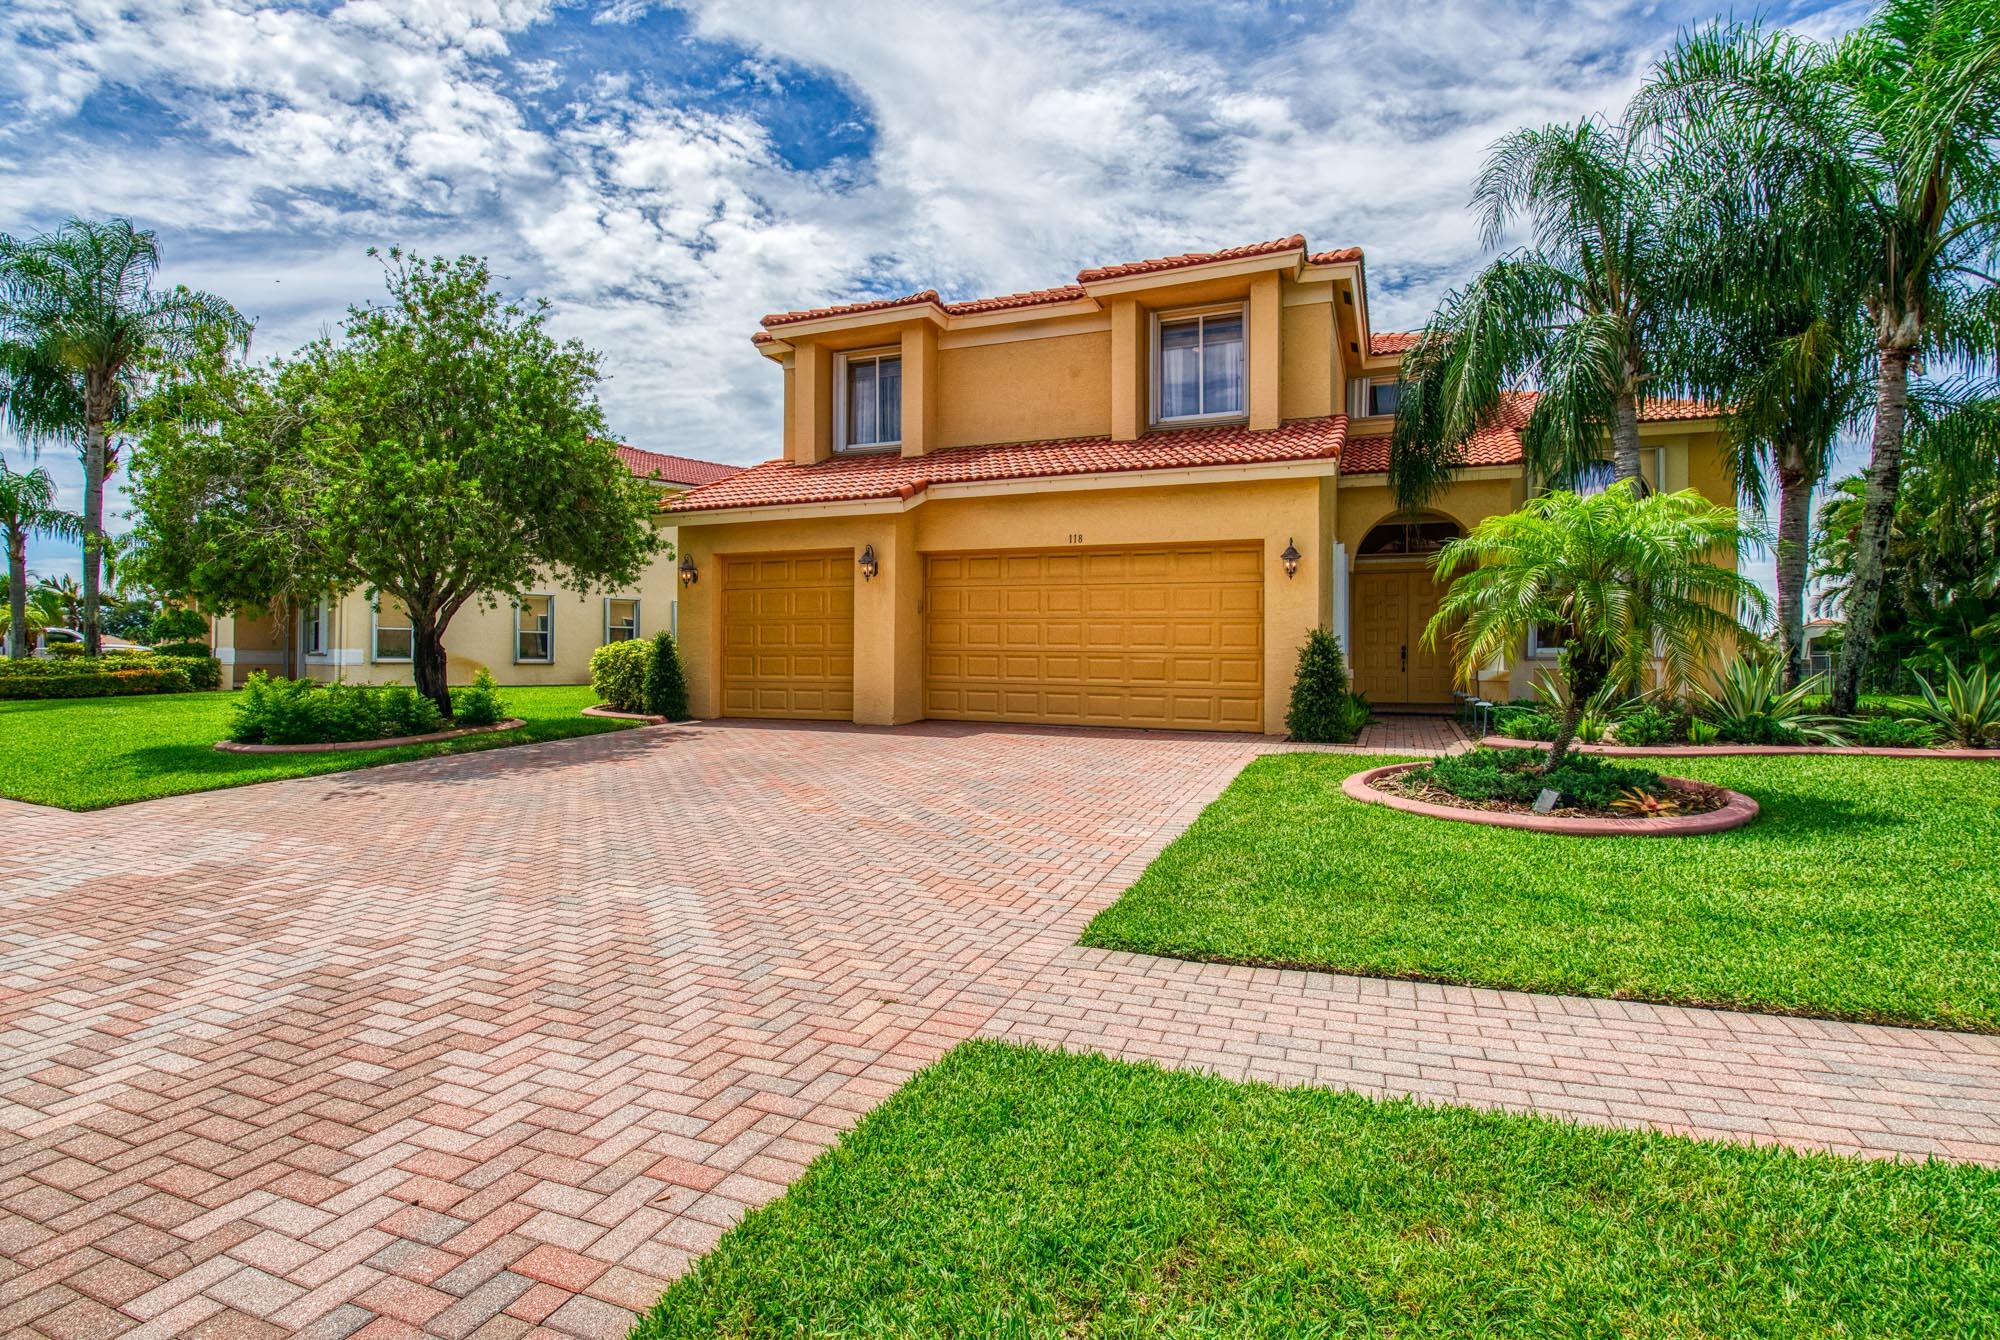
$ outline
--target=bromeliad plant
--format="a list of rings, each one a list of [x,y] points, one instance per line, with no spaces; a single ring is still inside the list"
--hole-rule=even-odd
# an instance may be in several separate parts
[[[1428,647],[1450,632],[1461,676],[1469,681],[1480,664],[1517,650],[1536,626],[1561,628],[1565,641],[1559,664],[1570,691],[1551,748],[1550,768],[1559,766],[1572,747],[1585,706],[1608,685],[1635,685],[1656,656],[1667,689],[1687,684],[1720,646],[1750,637],[1742,616],[1765,611],[1768,603],[1758,586],[1718,561],[1760,538],[1731,508],[1715,505],[1694,491],[1643,495],[1631,482],[1621,481],[1588,498],[1561,491],[1539,495],[1518,512],[1486,518],[1470,535],[1448,542],[1437,557],[1436,576],[1453,582],[1423,636]]]

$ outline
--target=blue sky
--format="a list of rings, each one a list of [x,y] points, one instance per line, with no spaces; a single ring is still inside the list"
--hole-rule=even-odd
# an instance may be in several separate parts
[[[1441,290],[1471,274],[1483,256],[1464,200],[1484,146],[1513,126],[1616,110],[1677,29],[1715,16],[1715,2],[1498,4],[1480,0],[1401,0],[1397,3],[1119,3],[620,0],[334,0],[258,5],[242,0],[5,0],[0,28],[0,230],[31,233],[75,213],[124,213],[161,234],[168,280],[217,290],[257,320],[256,354],[284,353],[380,290],[371,244],[486,255],[511,287],[555,302],[558,326],[606,354],[605,408],[620,436],[649,448],[747,464],[776,455],[779,380],[747,342],[764,311],[931,286],[960,297],[1061,283],[1083,265],[1305,232],[1315,246],[1364,245],[1377,327],[1419,325]],[[1762,12],[1819,35],[1853,26],[1865,6],[1792,2]],[[37,573],[75,572],[74,554],[43,544],[30,554]],[[52,451],[43,456],[76,504],[76,464]]]

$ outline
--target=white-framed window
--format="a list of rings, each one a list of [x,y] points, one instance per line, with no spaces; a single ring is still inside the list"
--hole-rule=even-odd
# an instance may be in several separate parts
[[[842,451],[867,451],[900,446],[902,370],[899,351],[865,351],[841,355],[836,370],[836,449]]]
[[[303,637],[304,653],[309,656],[320,656],[326,654],[329,616],[327,601],[319,600],[307,607],[304,616]]]
[[[1528,640],[1528,656],[1534,659],[1553,660],[1558,657],[1567,639],[1567,630],[1557,624],[1536,624],[1531,628]]]
[[[1378,377],[1360,377],[1350,380],[1350,415],[1357,417],[1392,416],[1397,412],[1400,396],[1400,379],[1392,376]]]
[[[413,659],[413,628],[406,612],[394,609],[385,613],[378,600],[372,609],[371,659],[377,662],[407,663]]]
[[[1616,478],[1616,462],[1608,458],[1592,462],[1578,470],[1560,486],[1581,496],[1590,496],[1604,492]],[[1640,453],[1640,476],[1647,490],[1657,490],[1661,487],[1664,465],[1664,448],[1643,448]]]
[[[636,598],[608,597],[604,603],[604,642],[609,643],[637,639],[640,634],[640,601]]]
[[[515,663],[548,663],[553,661],[553,596],[545,594],[523,596],[516,606]]]
[[[1160,424],[1239,418],[1247,412],[1246,310],[1240,303],[1217,311],[1154,316],[1153,401],[1155,422]]]

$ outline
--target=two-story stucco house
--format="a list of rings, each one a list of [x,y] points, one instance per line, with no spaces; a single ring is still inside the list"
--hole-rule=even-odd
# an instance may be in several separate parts
[[[682,540],[680,634],[696,715],[819,718],[883,724],[930,718],[1281,732],[1299,644],[1312,627],[1334,628],[1350,651],[1355,684],[1380,706],[1448,704],[1454,679],[1446,652],[1425,650],[1419,638],[1440,597],[1428,564],[1441,540],[1524,501],[1519,400],[1468,447],[1468,466],[1432,511],[1399,514],[1385,482],[1398,360],[1413,336],[1372,330],[1360,250],[1313,253],[1300,235],[1257,245],[1091,268],[1059,288],[951,303],[932,293],[766,316],[754,346],[783,371],[783,456],[670,499]],[[1651,482],[1733,500],[1710,408],[1655,402],[1642,425]],[[1481,678],[1487,694],[1523,691],[1544,648],[1531,646]]]
[[[463,684],[484,667],[502,684],[574,684],[588,682],[590,654],[607,642],[647,636],[674,628],[676,587],[673,558],[665,554],[653,561],[632,588],[579,594],[550,583],[519,601],[468,605],[454,618],[445,635],[448,681]],[[238,686],[256,672],[373,684],[411,681],[411,628],[393,600],[370,601],[362,590],[334,594],[295,611],[216,617],[210,633],[216,656],[224,663],[226,682]],[[669,495],[726,478],[738,467],[619,445],[617,453],[631,471]],[[672,515],[662,512],[668,541],[673,542]]]

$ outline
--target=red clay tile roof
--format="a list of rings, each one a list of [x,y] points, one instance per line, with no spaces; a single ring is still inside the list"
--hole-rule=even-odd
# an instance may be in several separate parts
[[[666,483],[696,486],[711,483],[739,472],[743,467],[648,451],[618,443],[615,451],[634,475]]]
[[[1491,425],[1476,432],[1467,444],[1464,464],[1471,466],[1519,464],[1524,457],[1519,435],[1532,411],[1536,398],[1534,393],[1509,393]],[[1384,435],[1352,439],[1342,454],[1342,475],[1384,473],[1388,470],[1390,438]],[[1721,413],[1720,407],[1698,400],[1664,399],[1644,402],[1639,416],[1643,423],[1711,418]]]
[[[1413,347],[1420,337],[1420,332],[1397,332],[1385,331],[1371,333],[1370,350],[1372,355],[1383,355],[1403,353]]]
[[[928,305],[952,315],[965,315],[1073,301],[1088,296],[1083,285],[1104,280],[1303,249],[1307,246],[1303,235],[1294,234],[1288,237],[1239,247],[1120,263],[1080,270],[1075,283],[1044,289],[952,302],[943,301],[936,290],[928,289],[898,298],[872,300],[767,314],[759,323],[767,329],[752,336],[754,344],[771,343],[768,328],[812,320]],[[1319,253],[1308,258],[1313,264],[1360,259],[1359,247]]]
[[[1083,284],[1123,277],[1296,250],[1304,251],[1306,244],[1305,236],[1296,233],[1287,237],[1259,243],[1207,252],[1194,252],[1089,268],[1078,272],[1077,282]]]
[[[837,457],[808,467],[774,460],[669,499],[669,510],[688,511],[912,497],[934,484],[1297,461],[1339,456],[1345,441],[1346,416],[1293,421],[1271,430],[1253,431],[1239,425],[1156,432],[1131,443],[1100,437],[948,449],[915,459],[889,455]]]

